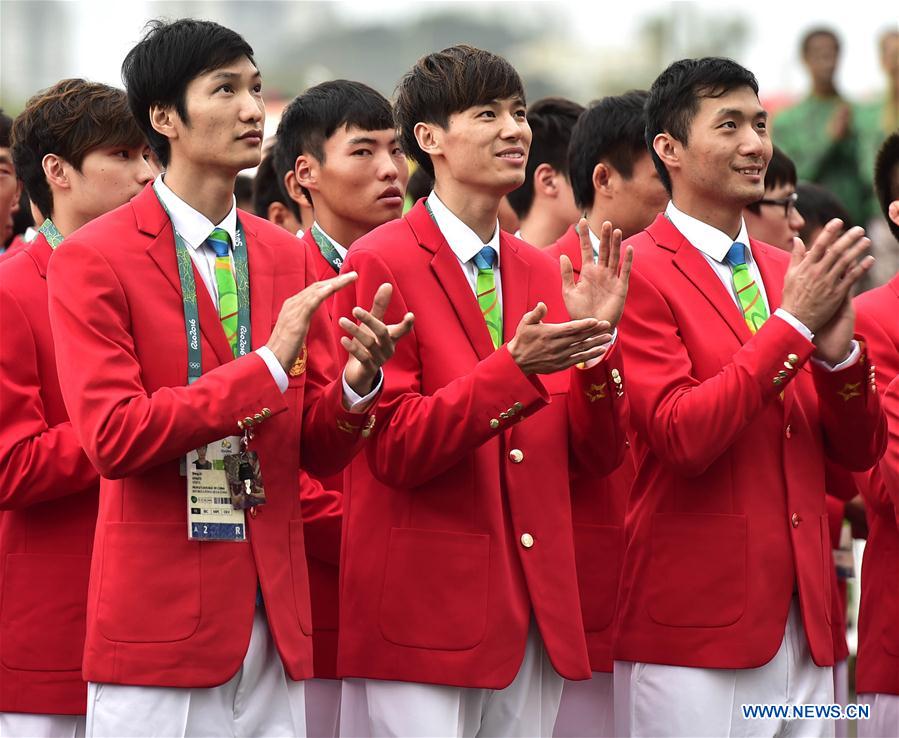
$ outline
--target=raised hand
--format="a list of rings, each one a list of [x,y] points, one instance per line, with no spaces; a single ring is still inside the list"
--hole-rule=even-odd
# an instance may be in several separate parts
[[[586,318],[558,324],[546,324],[541,321],[548,311],[545,304],[540,301],[535,308],[523,316],[512,339],[507,344],[508,351],[524,374],[549,374],[566,369],[576,364],[600,357],[606,351],[611,340],[610,325],[605,321],[599,321],[594,318]]]
[[[411,330],[415,318],[411,312],[407,312],[400,323],[387,325],[382,320],[385,315],[391,299],[393,288],[391,284],[385,283],[380,285],[374,297],[371,310],[367,311],[360,307],[354,308],[352,314],[359,321],[358,325],[346,317],[339,318],[339,326],[350,335],[341,337],[340,342],[350,355],[345,368],[345,378],[348,384],[358,395],[363,396],[370,392],[380,369],[394,355],[396,343]]]
[[[613,228],[610,222],[604,222],[601,229],[598,259],[594,262],[594,254],[589,234],[587,220],[582,218],[578,224],[582,261],[580,279],[575,283],[573,268],[570,260],[565,254],[560,257],[563,297],[570,316],[574,320],[590,317],[607,322],[614,330],[623,312],[633,259],[633,249],[628,245],[622,258],[621,251],[621,231]]]
[[[285,300],[279,313],[276,324],[266,345],[273,353],[286,372],[292,366],[302,347],[307,335],[312,315],[328,297],[357,279],[357,272],[349,272],[332,278],[312,283],[295,295]]]

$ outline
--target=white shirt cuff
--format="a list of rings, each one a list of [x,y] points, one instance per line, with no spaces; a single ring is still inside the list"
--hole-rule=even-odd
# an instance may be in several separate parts
[[[833,366],[829,362],[812,357],[812,361],[817,365],[829,371],[835,372],[850,367],[859,359],[861,354],[860,347],[857,341],[853,339],[851,343],[851,350],[849,356],[841,362]]]
[[[611,341],[607,345],[607,351],[603,355],[594,358],[588,361],[584,364],[584,369],[591,369],[601,362],[612,347],[617,339],[618,333],[617,326],[613,331]]]
[[[814,335],[805,325],[789,312],[782,308],[777,308],[773,314],[777,316],[785,321],[805,337],[809,341],[813,341]]]
[[[363,413],[367,411],[373,400],[381,390],[383,382],[383,371],[379,369],[376,383],[374,389],[365,396],[361,397],[350,387],[346,379],[345,370],[342,376],[342,380],[344,399],[345,404],[351,413]]]
[[[282,395],[287,390],[289,382],[288,376],[271,349],[264,345],[255,351],[263,360],[266,364]]]

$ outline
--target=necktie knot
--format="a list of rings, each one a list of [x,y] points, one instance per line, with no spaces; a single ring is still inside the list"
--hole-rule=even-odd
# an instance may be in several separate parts
[[[732,244],[725,257],[725,260],[732,268],[746,264],[746,245],[740,242],[736,242]]]
[[[497,252],[490,246],[485,246],[474,256],[473,260],[476,266],[480,270],[492,269],[495,265],[497,260]]]
[[[207,238],[206,242],[218,257],[229,256],[230,242],[231,240],[229,234],[223,228],[215,228]]]

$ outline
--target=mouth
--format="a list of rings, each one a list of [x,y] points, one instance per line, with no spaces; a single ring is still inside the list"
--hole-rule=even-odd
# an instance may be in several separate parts
[[[249,141],[253,143],[261,143],[262,139],[262,131],[249,131],[240,136],[238,140],[245,140]]]
[[[524,149],[520,147],[512,147],[503,150],[497,153],[495,157],[514,163],[524,163],[526,159],[526,154]]]
[[[742,175],[748,177],[754,181],[760,180],[764,169],[760,166],[747,166],[749,167],[737,168],[736,171]]]
[[[402,205],[403,201],[403,194],[398,187],[392,186],[385,189],[378,197],[378,201],[392,207],[397,207]]]

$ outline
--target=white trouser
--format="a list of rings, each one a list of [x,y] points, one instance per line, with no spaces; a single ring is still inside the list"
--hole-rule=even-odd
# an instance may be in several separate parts
[[[526,738],[551,736],[561,696],[563,680],[554,670],[546,654],[536,626],[532,620],[522,664],[513,682],[506,688],[497,690],[366,679],[343,679],[340,726],[341,736],[356,738],[394,737],[437,738]]]
[[[241,738],[255,736],[305,737],[304,683],[292,681],[287,677],[269,630],[263,608],[257,606],[248,650],[240,670],[227,683],[211,688],[179,688],[93,683],[88,684],[87,736],[99,738],[136,738],[148,736],[220,738],[227,735]]]
[[[834,703],[844,706],[848,703],[849,698],[848,663],[847,658],[836,662],[833,668],[834,690]],[[849,738],[849,720],[839,720],[835,722],[835,738]]]
[[[614,686],[616,735],[627,737],[687,737],[754,736],[764,737],[790,735],[812,738],[833,737],[834,721],[825,719],[786,720],[777,717],[745,719],[741,709],[743,704],[778,705],[833,704],[833,669],[815,665],[811,658],[797,601],[794,596],[789,613],[783,642],[773,659],[761,667],[749,669],[710,669],[616,661],[614,665]]]
[[[614,737],[613,678],[611,673],[601,672],[594,672],[591,679],[583,681],[575,681],[565,680],[559,709],[553,733],[554,738],[610,738]]]
[[[870,706],[870,716],[868,720],[860,719],[856,721],[858,738],[899,738],[899,695],[880,693],[863,693],[858,695],[858,703]]]
[[[339,734],[339,724],[341,697],[341,681],[334,679],[310,679],[305,681],[306,734],[307,738],[337,738]]]
[[[85,717],[81,715],[55,715],[24,713],[0,713],[0,738],[83,738],[85,734]]]

